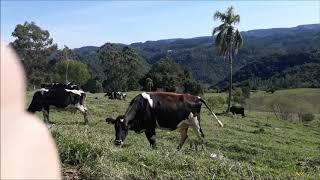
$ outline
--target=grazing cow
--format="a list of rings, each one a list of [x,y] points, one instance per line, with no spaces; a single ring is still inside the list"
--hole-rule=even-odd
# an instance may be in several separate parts
[[[190,126],[195,132],[202,143],[204,135],[200,125],[200,113],[202,102],[206,106],[215,117],[222,128],[223,124],[218,119],[208,106],[205,101],[198,96],[194,96],[189,94],[182,94],[162,92],[153,92],[151,93],[143,93],[136,96],[130,103],[125,115],[119,116],[115,120],[107,117],[106,121],[109,122],[114,123],[116,134],[115,145],[122,145],[126,137],[128,130],[132,130],[137,133],[144,132],[151,146],[156,148],[155,130],[156,128],[174,130],[180,127],[181,136],[181,140],[178,146],[178,150],[182,147],[187,137],[187,131]]]
[[[271,93],[272,94],[277,90],[273,89],[268,89],[267,88],[266,93]]]
[[[85,92],[81,90],[71,89],[67,89],[68,85],[58,84],[53,84],[44,88],[43,88],[35,92],[33,96],[32,101],[27,110],[28,111],[32,113],[34,113],[37,111],[42,111],[43,113],[45,123],[49,123],[49,110],[50,106],[60,109],[70,110],[74,112],[78,110],[83,114],[85,122],[86,123],[88,122],[87,115],[87,109],[84,104],[84,103],[86,96]]]
[[[127,95],[125,94],[127,93],[120,92],[108,92],[104,95],[106,96],[110,97],[108,98],[111,99],[126,100]]]
[[[243,118],[244,117],[245,117],[244,111],[244,107],[238,106],[231,106],[230,111],[233,115],[236,114],[241,114]]]
[[[41,83],[41,88],[49,89],[62,88],[74,90],[80,90],[78,85],[77,85],[73,83],[64,84],[62,83],[43,83],[42,85]]]
[[[121,91],[120,96],[121,100],[126,100],[127,96],[127,94],[122,92]]]

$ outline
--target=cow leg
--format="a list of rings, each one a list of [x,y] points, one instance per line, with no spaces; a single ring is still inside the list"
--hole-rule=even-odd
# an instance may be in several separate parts
[[[204,134],[201,127],[200,122],[201,121],[200,118],[200,114],[198,114],[197,118],[198,122],[197,120],[198,123],[200,134],[202,138],[204,138]]]
[[[85,122],[85,124],[88,124],[87,109],[84,109],[86,110],[80,112],[83,114]]]
[[[149,130],[145,131],[145,134],[152,148],[156,148],[156,136],[155,129],[151,129],[153,130]]]
[[[85,124],[88,124],[87,112],[87,108],[86,108],[82,105],[78,106],[76,106],[79,111],[83,114],[85,122]]]
[[[185,142],[185,140],[186,140],[188,136],[187,133],[189,127],[190,126],[186,124],[182,124],[180,127],[180,133],[181,137],[180,142],[177,148],[179,150],[180,150]]]
[[[195,117],[191,117],[191,119],[190,119],[192,123],[192,128],[195,132],[197,136],[200,141],[200,143],[203,143],[204,140],[203,139],[204,135],[200,126],[197,116],[193,116]]]
[[[45,107],[42,109],[44,120],[45,123],[48,124],[50,123],[49,118],[49,107]]]

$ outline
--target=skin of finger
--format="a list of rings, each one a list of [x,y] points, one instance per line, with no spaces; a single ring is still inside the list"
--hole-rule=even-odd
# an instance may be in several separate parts
[[[35,116],[25,112],[24,102],[25,94],[25,81],[23,69],[14,51],[3,42],[1,42],[1,179],[61,179],[59,158],[56,147],[50,133],[44,124],[37,118]]]

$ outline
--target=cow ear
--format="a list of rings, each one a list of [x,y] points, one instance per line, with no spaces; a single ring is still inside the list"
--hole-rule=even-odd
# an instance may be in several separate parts
[[[106,122],[109,124],[114,124],[116,120],[117,119],[110,118],[106,118]]]

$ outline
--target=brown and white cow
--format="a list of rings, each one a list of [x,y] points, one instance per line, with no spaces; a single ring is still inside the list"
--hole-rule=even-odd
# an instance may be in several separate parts
[[[204,135],[200,125],[200,114],[202,103],[206,106],[215,117],[222,128],[223,125],[201,97],[188,94],[182,94],[163,92],[157,92],[145,93],[145,92],[136,96],[131,102],[125,114],[117,117],[116,119],[107,118],[106,121],[114,123],[116,134],[115,145],[122,145],[127,135],[129,129],[137,133],[144,132],[151,146],[156,148],[155,128],[174,130],[180,127],[181,139],[177,149],[182,147],[187,137],[187,131],[190,126],[195,132],[202,143]]]

